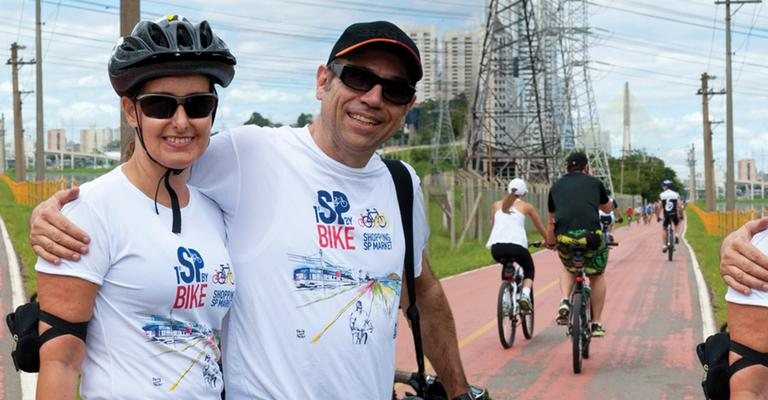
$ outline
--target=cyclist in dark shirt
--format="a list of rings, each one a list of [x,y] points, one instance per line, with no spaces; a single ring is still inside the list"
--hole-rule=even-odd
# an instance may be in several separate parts
[[[603,241],[598,214],[598,209],[609,214],[613,208],[612,203],[602,182],[594,177],[590,176],[587,156],[580,152],[573,152],[566,160],[567,172],[551,187],[548,200],[549,220],[546,242],[548,249],[556,248],[564,267],[560,276],[560,286],[562,298],[557,315],[556,322],[561,325],[567,324],[570,311],[569,296],[575,281],[574,270],[572,263],[571,247],[575,244],[586,245],[589,250],[585,254],[585,271],[589,277],[592,290],[592,309],[593,315],[592,336],[603,337],[606,333],[601,323],[601,316],[607,290],[603,274],[607,260],[608,249]]]

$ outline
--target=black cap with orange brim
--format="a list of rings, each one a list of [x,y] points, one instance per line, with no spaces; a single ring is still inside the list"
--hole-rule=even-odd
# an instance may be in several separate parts
[[[394,24],[386,21],[376,21],[372,22],[356,23],[346,28],[333,47],[328,60],[328,65],[337,58],[345,55],[372,44],[385,45],[402,55],[409,77],[414,85],[422,78],[423,74],[419,51],[416,45],[408,35]]]

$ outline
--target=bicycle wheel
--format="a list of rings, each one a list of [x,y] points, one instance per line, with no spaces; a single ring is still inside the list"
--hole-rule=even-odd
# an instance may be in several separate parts
[[[531,339],[533,335],[534,327],[534,313],[535,309],[534,304],[534,298],[533,287],[531,287],[530,299],[531,303],[531,309],[527,312],[521,311],[521,325],[524,336],[527,339]]]
[[[668,261],[672,261],[673,257],[674,249],[674,235],[672,231],[668,230],[667,234],[668,238],[667,237],[668,249],[667,253],[668,257]]]
[[[581,373],[582,367],[584,328],[584,324],[582,320],[582,293],[576,293],[572,295],[571,302],[571,327],[570,325],[572,344],[573,370],[576,374]]]
[[[497,321],[499,337],[502,345],[506,350],[514,345],[516,326],[517,321],[513,313],[513,302],[512,287],[510,283],[506,281],[501,283],[498,296],[497,311]]]
[[[589,354],[591,339],[591,299],[588,295],[586,298],[586,305],[584,311],[585,316],[583,320],[584,321],[585,331],[582,351],[582,355],[584,359],[589,359]]]

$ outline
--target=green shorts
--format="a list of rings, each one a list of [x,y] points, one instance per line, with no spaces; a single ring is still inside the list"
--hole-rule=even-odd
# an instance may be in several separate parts
[[[569,272],[573,273],[577,272],[577,268],[573,267],[573,259],[572,248],[575,246],[586,246],[586,230],[582,229],[578,230],[572,230],[556,236],[556,248],[561,261],[564,266]],[[608,248],[603,239],[603,233],[600,229],[594,232],[600,236],[600,244],[597,250],[587,250],[584,254],[585,264],[584,268],[587,275],[599,275],[603,273],[607,264],[608,252]]]

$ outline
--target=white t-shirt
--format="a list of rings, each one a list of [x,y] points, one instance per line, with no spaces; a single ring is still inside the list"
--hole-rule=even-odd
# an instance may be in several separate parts
[[[610,216],[611,218],[611,225],[615,223],[616,218],[615,217],[615,209],[617,208],[617,204],[615,200],[614,199],[609,197],[610,203],[611,201],[613,205],[613,209],[608,213],[603,212],[601,209],[598,209],[598,214],[600,217],[605,216]]]
[[[750,295],[745,295],[729,287],[726,294],[726,301],[738,304],[759,306],[768,307],[768,292],[754,289],[752,289]],[[764,253],[768,255],[768,230],[764,230],[754,235],[751,242],[756,247]]]
[[[677,209],[679,200],[680,202],[680,197],[678,193],[670,189],[666,189],[666,190],[660,193],[660,200],[663,207],[663,211],[665,215],[677,215]]]
[[[391,397],[394,369],[396,325],[403,270],[404,246],[399,208],[391,175],[376,154],[364,168],[350,168],[330,158],[317,147],[307,128],[265,128],[245,126],[214,136],[206,153],[192,168],[192,182],[222,207],[228,230],[229,247],[238,277],[238,289],[223,340],[225,384],[227,399],[382,399]],[[419,180],[411,169],[414,187],[414,245],[416,276],[421,273],[421,257],[428,235]]]
[[[76,277],[101,285],[96,298],[93,317],[89,323],[85,357],[82,367],[81,396],[86,399],[219,399],[223,384],[221,372],[217,364],[220,357],[218,338],[223,320],[234,297],[234,277],[225,245],[225,231],[221,213],[216,205],[190,186],[190,203],[181,210],[183,231],[177,235],[171,232],[171,209],[158,205],[160,215],[155,214],[154,202],[131,183],[119,167],[95,180],[81,186],[79,199],[64,206],[63,213],[92,237],[88,253],[78,262],[63,261],[58,267],[38,259],[36,271]]]
[[[486,245],[487,248],[491,248],[493,244],[500,243],[514,243],[526,248],[528,247],[527,236],[525,225],[526,216],[519,211],[513,205],[518,203],[516,199],[511,208],[510,206],[510,213],[506,213],[501,209],[497,210],[494,216],[494,220],[493,227]]]

